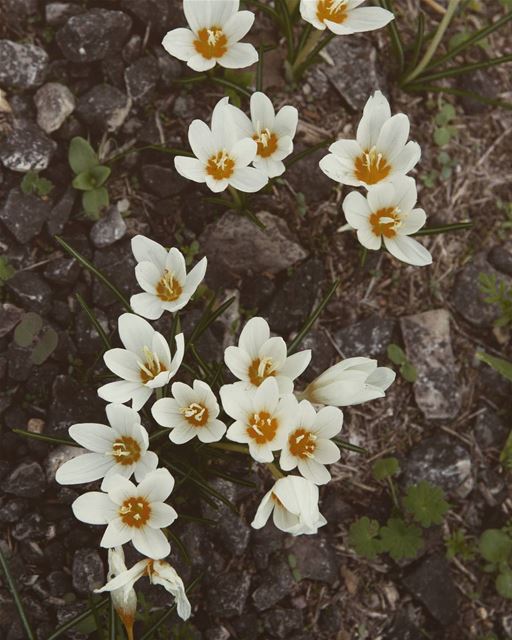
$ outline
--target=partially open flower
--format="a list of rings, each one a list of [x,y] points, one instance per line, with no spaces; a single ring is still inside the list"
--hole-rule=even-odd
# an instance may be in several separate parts
[[[257,389],[254,393],[249,393],[234,385],[226,385],[220,389],[220,393],[224,410],[236,421],[228,428],[227,438],[235,442],[248,444],[250,454],[256,461],[264,463],[273,461],[273,452],[282,448],[285,443],[290,428],[295,422],[298,404],[294,396],[290,395],[280,398],[277,382],[272,378],[267,378]]]
[[[102,490],[113,475],[119,475],[128,478],[134,473],[137,481],[142,481],[146,474],[157,469],[158,457],[154,452],[148,450],[149,443],[147,431],[141,424],[139,414],[132,409],[120,404],[108,404],[106,410],[110,427],[102,424],[86,423],[72,425],[69,429],[69,435],[80,445],[92,451],[67,461],[57,470],[56,477],[57,482],[64,485],[86,483],[103,478]]]
[[[107,493],[97,492],[88,492],[78,497],[72,504],[73,513],[77,519],[87,523],[108,525],[100,543],[103,548],[117,547],[131,541],[136,549],[143,555],[158,559],[168,556],[170,552],[170,545],[161,529],[172,524],[177,517],[176,511],[165,502],[173,490],[174,479],[167,469],[160,468],[149,473],[138,486],[119,475],[113,476],[106,485]]]
[[[206,256],[187,274],[185,258],[179,250],[173,247],[169,251],[159,244],[141,235],[137,235],[131,240],[132,251],[138,263],[135,269],[136,279],[145,293],[134,294],[129,301],[133,309],[138,315],[153,320],[159,319],[164,311],[176,312],[186,305],[203,279],[206,271],[207,261]]]
[[[311,359],[311,350],[305,350],[287,357],[287,347],[285,341],[280,337],[270,337],[270,329],[268,324],[262,317],[253,317],[245,325],[240,335],[238,346],[227,347],[224,357],[226,365],[235,376],[243,382],[235,383],[239,388],[256,390],[265,379],[272,378],[277,382],[280,394],[285,395],[293,392],[294,381],[307,367]]]
[[[138,410],[142,408],[151,395],[154,389],[165,386],[177,372],[181,364],[184,353],[184,339],[183,334],[176,335],[176,351],[172,359],[168,343],[162,335],[154,330],[147,321],[134,314],[125,313],[119,317],[118,324],[119,334],[125,349],[117,348],[109,350],[104,354],[104,361],[108,368],[123,380],[106,384],[98,389],[98,395],[104,400],[117,403],[124,403],[131,400],[133,409]]]
[[[413,208],[417,200],[416,182],[413,178],[398,176],[389,183],[383,183],[371,188],[365,197],[359,191],[348,194],[343,203],[343,208],[347,221],[357,232],[358,239],[363,246],[371,250],[381,249],[382,242],[393,256],[402,261],[417,266],[424,266],[432,263],[432,256],[420,243],[408,236],[416,232],[425,224],[426,215],[423,209]]]
[[[394,371],[386,367],[378,367],[376,360],[363,357],[356,357],[346,359],[329,368],[308,385],[301,396],[313,403],[336,406],[346,406],[359,404],[385,396],[385,391],[393,382],[396,376]]]
[[[176,599],[177,610],[178,614],[183,620],[187,620],[190,616],[191,612],[191,607],[185,591],[184,585],[182,580],[173,567],[167,561],[148,559],[137,562],[131,569],[116,573],[114,578],[109,577],[109,581],[101,588],[94,591],[98,593],[110,591],[114,600],[114,593],[127,589],[133,591],[134,583],[143,576],[147,576],[152,584],[157,584],[164,587]]]
[[[390,104],[379,90],[369,99],[364,107],[363,116],[358,126],[356,140],[338,140],[329,147],[330,154],[320,160],[320,167],[327,176],[336,181],[346,185],[370,187],[379,183],[386,182],[398,175],[404,175],[411,171],[420,159],[421,150],[417,142],[407,141],[410,127],[409,118],[404,114],[391,115]]]
[[[128,582],[110,590],[113,606],[124,626],[129,640],[134,640],[133,632],[133,628],[135,620],[137,604],[137,596],[133,586],[133,582]],[[127,571],[123,547],[121,546],[109,549],[108,554],[109,571],[107,577],[109,585],[117,576],[124,575]],[[98,591],[105,590],[103,588]]]
[[[219,407],[215,396],[208,384],[199,380],[195,380],[192,387],[180,382],[174,382],[171,389],[173,397],[159,399],[152,407],[152,413],[157,423],[170,429],[169,439],[176,444],[186,443],[196,436],[202,442],[206,443],[220,440],[226,431],[226,425],[218,419]]]
[[[336,35],[347,35],[360,32],[372,31],[386,26],[394,17],[393,13],[380,7],[358,7],[366,0],[300,0],[300,10],[302,18],[311,24],[317,29],[323,30],[328,29]]]
[[[177,172],[186,178],[199,183],[205,183],[214,192],[223,192],[229,185],[244,192],[257,192],[269,182],[266,174],[258,169],[249,166],[256,157],[258,147],[256,141],[250,137],[240,138],[234,126],[227,108],[228,104],[228,98],[223,98],[216,105],[212,115],[211,128],[204,122],[197,119],[192,122],[188,131],[188,139],[195,158],[180,156],[175,157],[174,161]]]
[[[263,497],[251,526],[256,529],[264,527],[273,511],[273,521],[276,527],[285,532],[295,536],[305,534],[316,534],[319,528],[327,523],[326,519],[320,514],[318,506],[319,494],[318,486],[299,476],[287,476],[276,481],[273,488]]]
[[[273,105],[269,98],[262,92],[256,92],[251,95],[250,104],[251,119],[250,119],[239,109],[231,105],[227,106],[231,116],[240,133],[240,137],[249,137],[257,142],[257,153],[252,165],[262,171],[270,178],[282,175],[286,169],[282,161],[293,152],[293,143],[298,121],[298,113],[295,107],[287,105],[281,108],[276,116]]]
[[[258,53],[252,44],[239,42],[248,32],[252,26],[255,16],[251,11],[239,11],[239,0],[183,0],[183,9],[190,28],[179,28],[169,31],[161,43],[168,53],[185,62],[193,70],[201,72],[211,69],[217,64],[223,67],[236,69],[250,66],[258,61]]]
[[[281,452],[279,465],[285,471],[289,471],[297,467],[302,476],[313,483],[321,485],[327,483],[331,478],[330,472],[326,469],[325,464],[332,464],[340,459],[340,449],[331,439],[341,431],[343,420],[343,415],[340,409],[331,406],[323,408],[317,413],[312,405],[306,400],[302,400],[299,405],[296,421],[289,432],[287,441]]]

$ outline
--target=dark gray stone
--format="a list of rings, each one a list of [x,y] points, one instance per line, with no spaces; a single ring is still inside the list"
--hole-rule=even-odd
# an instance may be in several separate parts
[[[303,194],[307,204],[328,201],[336,184],[322,172],[319,170],[318,163],[326,154],[326,150],[320,150],[308,155],[299,162],[292,165],[286,172],[286,179],[297,193]],[[295,151],[298,153],[303,150],[299,145]]]
[[[169,30],[175,27],[179,27],[183,25],[183,16],[182,12],[178,7],[175,0],[121,0],[121,9],[129,11],[150,28],[151,32],[158,36],[162,36]]]
[[[149,164],[151,165],[144,165],[141,172],[142,180],[149,192],[161,198],[167,198],[177,195],[187,187],[187,181],[172,168],[170,166],[166,167],[159,165]]]
[[[450,566],[443,553],[437,553],[424,559],[403,577],[403,583],[411,592],[428,610],[433,617],[441,624],[445,626],[456,622],[458,618],[458,600],[457,591],[451,575]]]
[[[160,81],[164,88],[169,89],[175,86],[175,81],[183,74],[183,66],[181,62],[175,58],[167,54],[167,52],[157,50],[157,57],[160,74]]]
[[[289,635],[298,630],[302,627],[304,623],[302,611],[297,609],[282,609],[278,608],[273,610],[268,611],[263,614],[263,623],[264,627],[271,637],[282,639],[289,637]]]
[[[463,91],[482,96],[489,99],[495,99],[499,100],[502,89],[501,83],[497,77],[493,77],[491,69],[479,70],[474,72],[461,74],[456,80],[457,87]],[[484,103],[468,95],[463,95],[459,99],[465,113],[471,115],[478,115],[489,111],[493,109],[492,105]]]
[[[312,352],[312,359],[306,371],[301,375],[306,382],[310,382],[317,377],[331,365],[336,354],[336,352],[330,340],[327,336],[325,332],[320,329],[313,329],[308,333],[299,346],[300,350],[310,349]]]
[[[0,162],[8,169],[18,172],[25,173],[30,170],[41,171],[47,168],[57,147],[56,143],[45,135],[43,131],[35,124],[27,120],[16,119],[13,127],[2,141],[0,148]]]
[[[272,554],[282,549],[286,538],[286,534],[274,526],[272,522],[268,522],[263,528],[252,531],[252,539],[251,550],[256,566],[261,570],[267,568]]]
[[[230,640],[231,636],[230,632],[224,627],[216,627],[210,629],[206,631],[206,640]]]
[[[320,581],[332,584],[338,580],[339,562],[334,548],[326,538],[318,535],[312,536],[303,535],[295,538],[293,543],[288,552],[289,555],[293,555],[296,561],[296,572],[303,578]]]
[[[131,246],[129,242],[123,241],[115,244],[110,247],[95,252],[93,262],[113,283],[128,299],[138,288],[135,277],[134,269],[136,264],[131,250]],[[95,278],[93,285],[93,302],[102,307],[107,307],[113,304],[116,300],[110,291]]]
[[[20,542],[26,541],[35,542],[51,539],[55,534],[55,529],[52,525],[48,524],[47,520],[40,514],[31,512],[20,519],[12,529],[12,535],[14,539]],[[32,497],[36,497],[35,492]]]
[[[55,235],[62,232],[66,223],[70,217],[77,193],[71,186],[63,195],[51,210],[47,224],[48,233],[51,235]]]
[[[487,407],[484,407],[475,420],[474,431],[475,438],[478,444],[482,449],[493,448],[502,448],[508,435],[508,431],[498,414],[494,411]]]
[[[6,302],[1,304],[0,305],[0,338],[2,338],[9,334],[19,322],[23,314],[23,310],[15,305]]]
[[[45,19],[47,24],[51,26],[60,26],[64,24],[72,17],[84,12],[83,7],[74,3],[68,2],[49,2],[45,7]]]
[[[385,640],[416,640],[421,637],[421,632],[417,625],[411,620],[406,612],[399,611],[393,621],[391,628],[386,633]]]
[[[23,381],[27,380],[31,372],[33,365],[30,357],[32,349],[19,347],[16,343],[12,342],[9,346],[7,353],[8,363],[8,374],[11,379],[17,381]]]
[[[60,570],[56,570],[48,574],[46,580],[50,594],[55,597],[61,597],[70,592],[72,587],[71,580],[67,573]]]
[[[77,281],[80,274],[80,267],[78,262],[73,258],[58,258],[48,264],[44,272],[45,278],[57,284],[71,284]]]
[[[46,488],[46,479],[42,467],[36,462],[24,462],[17,466],[3,483],[2,487],[5,492],[21,497],[37,497],[43,494]]]
[[[121,127],[129,113],[131,106],[131,100],[121,91],[115,87],[107,84],[101,84],[94,87],[85,94],[79,97],[76,112],[79,118],[83,120],[90,127],[102,131],[113,132]]]
[[[250,575],[246,573],[241,574],[239,571],[234,571],[216,577],[214,585],[208,591],[208,610],[215,616],[230,618],[242,614],[244,610],[250,587],[251,579]]]
[[[27,500],[20,498],[13,498],[4,503],[0,508],[0,523],[7,524],[11,524],[17,522],[27,511],[29,507]]]
[[[127,228],[126,223],[117,206],[112,206],[107,210],[106,214],[97,221],[93,226],[90,233],[90,237],[93,244],[96,248],[101,249],[110,246],[119,240],[124,237]]]
[[[366,357],[377,358],[383,356],[386,352],[388,346],[393,340],[393,336],[397,326],[396,319],[383,317],[372,316],[364,320],[340,329],[332,334],[338,348],[345,358],[362,356]]]
[[[38,0],[0,0],[0,14],[7,24],[20,27],[24,21],[38,13]]]
[[[259,612],[265,610],[276,604],[286,596],[290,594],[296,584],[291,573],[289,566],[282,557],[272,563],[267,571],[262,574],[262,578],[259,586],[252,594],[252,598],[254,605]]]
[[[24,194],[20,189],[16,188],[10,191],[4,206],[0,212],[0,218],[8,229],[20,243],[25,244],[40,233],[44,223],[50,215],[50,207],[49,203],[36,196]]]
[[[51,300],[52,292],[49,286],[38,274],[33,271],[17,271],[7,282],[7,286],[15,295],[18,300],[26,309],[45,314],[50,310],[52,299]]]
[[[80,313],[75,316],[75,342],[78,350],[81,354],[90,356],[99,353],[103,346],[103,342],[91,322],[85,313]],[[108,319],[104,312],[99,309],[93,309],[95,316],[106,333],[108,334],[110,331]]]
[[[68,117],[75,110],[75,100],[74,96],[67,86],[56,82],[49,82],[40,88],[34,96],[34,101],[37,108],[37,123],[42,130],[49,134],[59,129]]]
[[[75,552],[73,559],[72,574],[72,580],[74,589],[79,593],[83,595],[90,595],[93,590],[102,586],[105,582],[105,573],[103,563],[99,553],[96,549],[80,549]]]
[[[343,628],[343,613],[340,607],[335,604],[332,604],[323,609],[320,614],[318,622],[318,626],[321,631],[329,637],[335,638]]]
[[[98,397],[96,391],[80,383],[70,376],[60,375],[55,378],[52,388],[52,401],[48,417],[47,427],[49,435],[62,435],[72,424],[85,421],[102,423],[105,421],[104,404]]]
[[[44,81],[48,66],[48,54],[41,48],[32,44],[21,44],[4,39],[0,39],[0,84],[5,88],[30,89],[40,86]]]
[[[510,241],[501,246],[494,247],[488,254],[488,261],[497,270],[509,276],[512,276],[512,241]]]
[[[147,56],[139,59],[128,67],[125,71],[124,77],[128,94],[135,105],[143,105],[149,101],[156,87],[159,77],[159,69],[157,61],[151,56]]]
[[[67,59],[73,62],[91,62],[105,59],[121,49],[130,32],[132,24],[131,18],[123,12],[103,9],[93,9],[87,12],[71,17],[61,29],[56,33],[56,40],[62,52]]]

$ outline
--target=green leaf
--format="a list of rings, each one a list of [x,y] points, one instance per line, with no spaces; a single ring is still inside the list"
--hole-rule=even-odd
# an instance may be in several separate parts
[[[396,365],[400,365],[404,364],[407,360],[406,355],[402,348],[396,344],[392,343],[387,347],[387,355],[390,360]]]
[[[26,173],[23,178],[20,185],[22,192],[29,195],[35,193],[40,197],[44,197],[50,193],[54,187],[53,183],[45,178],[41,178],[35,171],[31,170]]]
[[[88,171],[99,164],[98,156],[91,146],[88,141],[81,137],[76,137],[71,140],[68,153],[68,160],[73,172],[77,175]]]
[[[415,367],[409,362],[405,362],[400,368],[400,373],[404,379],[408,382],[413,383],[417,380],[417,371]]]
[[[477,352],[476,357],[490,366],[496,371],[508,380],[512,382],[512,362],[500,358],[494,357],[489,355],[484,352]]]
[[[424,545],[421,529],[414,525],[409,525],[399,518],[392,518],[387,521],[387,525],[381,528],[381,544],[382,550],[388,552],[391,557],[395,560],[410,558],[415,558],[420,550]]]
[[[374,477],[377,481],[381,481],[393,476],[397,474],[400,470],[399,461],[394,457],[387,458],[382,458],[378,460],[373,464],[372,469],[372,473]]]
[[[449,510],[449,505],[444,498],[444,492],[440,488],[422,480],[419,484],[408,487],[403,502],[405,509],[413,515],[414,519],[424,527],[429,527],[433,524],[442,524],[444,514]]]
[[[0,256],[0,286],[11,277],[15,274],[15,270],[8,262],[7,257],[3,256]]]
[[[16,327],[14,334],[14,339],[17,345],[21,347],[26,347],[30,346],[40,331],[43,325],[43,321],[40,315],[34,312],[27,312],[22,318]]]
[[[442,127],[448,124],[452,120],[456,117],[456,113],[455,109],[451,103],[445,103],[441,108],[438,114],[436,115],[435,120],[436,124]]]
[[[439,146],[443,146],[447,145],[450,141],[452,136],[448,128],[444,127],[440,127],[434,130],[434,142]]]
[[[499,529],[488,529],[481,535],[479,543],[479,550],[484,559],[493,564],[497,565],[508,560],[512,552],[512,538],[503,531]]]
[[[508,599],[512,599],[512,570],[508,567],[498,575],[495,582],[496,589],[499,594],[503,597]]]
[[[96,188],[93,178],[90,171],[85,171],[75,176],[72,182],[73,188],[83,191],[90,191]]]
[[[39,365],[43,364],[46,360],[55,350],[58,344],[58,335],[52,327],[47,327],[40,338],[31,354],[31,358],[34,364]]]
[[[354,549],[358,555],[371,559],[375,558],[377,554],[381,551],[380,543],[377,538],[380,526],[378,521],[369,519],[365,516],[356,521],[350,526],[349,533],[349,543]]]
[[[109,206],[109,197],[107,189],[103,187],[90,191],[84,191],[82,198],[82,204],[85,212],[93,219],[98,219],[102,210]]]

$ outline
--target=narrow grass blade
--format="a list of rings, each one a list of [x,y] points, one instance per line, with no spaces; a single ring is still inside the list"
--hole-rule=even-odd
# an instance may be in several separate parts
[[[424,42],[425,38],[425,15],[421,10],[418,17],[418,23],[416,35],[414,43],[414,48],[412,54],[411,61],[409,66],[409,70],[414,69],[417,65],[420,57]]]
[[[179,156],[194,157],[190,151],[169,147],[162,145],[151,144],[140,147],[128,149],[104,161],[110,165],[111,164],[133,153],[141,152],[147,150],[153,150],[170,155],[175,156]]]
[[[61,438],[42,434],[34,433],[25,430],[19,429],[13,429],[12,432],[23,437],[40,441],[46,442],[50,444],[57,445],[63,445],[79,447],[79,445],[74,441],[70,439]]]
[[[171,529],[167,529],[167,533],[172,542],[175,544],[178,549],[184,560],[188,565],[192,564],[190,556],[185,546],[181,540]]]
[[[397,25],[396,19],[390,22],[387,26],[389,31],[394,51],[397,58],[400,73],[403,72],[405,65],[405,57],[403,43]],[[395,15],[391,0],[381,0],[380,5]]]
[[[421,236],[435,235],[457,231],[467,230],[473,228],[473,222],[469,221],[464,222],[445,225],[436,227],[424,228],[413,234],[412,235],[416,237]]]
[[[53,634],[46,639],[48,640],[55,640],[60,637],[68,631],[88,618],[93,612],[93,608],[88,608],[83,612],[74,617],[57,628]],[[110,601],[110,597],[107,597],[99,602],[95,607],[96,612],[97,611],[102,609],[108,605]]]
[[[13,598],[22,626],[25,631],[28,640],[35,640],[35,635],[31,628],[30,624],[24,609],[23,604],[20,598],[14,581],[11,575],[7,561],[0,546],[0,566],[5,576],[7,585]]]
[[[246,4],[252,5],[273,19],[277,24],[280,29],[282,29],[282,22],[281,18],[277,12],[271,7],[258,0],[246,0]]]
[[[285,163],[288,168],[292,166],[296,163],[320,149],[324,148],[328,146],[335,141],[331,138],[320,142],[290,157]]]
[[[194,343],[206,330],[209,326],[229,308],[236,298],[233,296],[227,300],[222,304],[214,311],[201,323],[196,325],[188,341],[187,346]]]
[[[248,218],[251,222],[261,230],[265,230],[266,226],[262,221],[257,218],[257,216],[248,209],[245,208],[242,212],[244,216]]]
[[[295,53],[295,47],[294,42],[293,29],[287,3],[286,0],[276,0],[276,7],[279,6],[279,11],[281,18],[282,30],[286,39],[288,55],[288,61],[292,63]]]
[[[112,349],[109,338],[101,326],[101,325],[93,312],[85,301],[80,294],[76,293],[76,297],[80,305],[99,335],[104,345],[106,350]]]
[[[329,43],[335,36],[334,34],[329,32],[314,48],[311,52],[301,64],[297,66],[297,69],[294,69],[294,76],[296,81],[300,79],[305,71],[314,61],[316,57],[324,47],[326,47]]]
[[[113,602],[111,597],[109,613],[109,627],[108,640],[117,640],[117,614],[115,610]]]
[[[210,80],[215,83],[222,86],[233,90],[248,98],[250,98],[252,94],[249,90],[245,88],[240,86],[235,83],[220,77],[211,76]]]
[[[403,88],[410,93],[422,93],[431,92],[466,97],[471,98],[485,104],[498,107],[509,110],[512,110],[512,103],[504,100],[488,98],[474,92],[465,90],[435,85],[419,84],[414,83]]]
[[[217,524],[215,521],[208,518],[206,518],[184,514],[180,512],[179,517],[179,518],[187,521],[194,522],[202,524],[209,526],[213,526]]]
[[[236,484],[250,488],[256,488],[256,484],[250,481],[242,479],[215,468],[211,467],[209,469],[210,473],[216,476],[226,480],[234,484]]]
[[[492,356],[484,352],[479,351],[476,355],[478,359],[482,361],[491,367],[501,375],[508,380],[512,382],[512,362],[508,361],[504,359]]]
[[[348,450],[354,452],[362,454],[368,454],[368,450],[364,448],[360,447],[342,439],[338,438],[333,438],[333,440],[340,448]]]
[[[256,91],[261,92],[263,88],[264,59],[265,51],[265,47],[261,44],[258,49],[258,61],[256,71],[256,82],[255,80]]]
[[[481,69],[485,69],[494,66],[507,63],[512,62],[512,54],[496,58],[494,58],[470,64],[450,68],[431,75],[421,76],[418,80],[422,83],[428,83],[445,78],[452,77],[467,73]]]

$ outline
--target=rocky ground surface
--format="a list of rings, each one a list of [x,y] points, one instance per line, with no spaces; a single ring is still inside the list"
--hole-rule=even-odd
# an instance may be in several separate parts
[[[175,83],[186,73],[184,65],[167,56],[159,44],[163,32],[184,22],[174,0],[132,0],[77,2],[0,1],[0,87],[9,106],[0,113],[0,248],[7,276],[0,290],[0,542],[40,640],[87,605],[91,589],[105,582],[105,553],[98,551],[99,529],[77,523],[69,507],[78,492],[54,483],[56,467],[70,455],[66,448],[20,438],[13,428],[62,437],[73,422],[103,421],[103,406],[95,391],[105,373],[97,359],[102,343],[75,298],[80,293],[108,332],[113,331],[120,309],[110,293],[60,249],[53,236],[60,235],[106,273],[127,296],[135,291],[130,239],[137,232],[210,258],[207,285],[222,297],[237,295],[236,309],[207,332],[200,349],[207,360],[219,359],[240,319],[260,312],[285,339],[293,335],[334,277],[342,279],[338,292],[303,345],[314,349],[312,375],[342,356],[368,355],[391,367],[385,352],[391,342],[402,345],[419,374],[414,386],[399,377],[386,399],[345,411],[345,438],[370,450],[368,457],[346,452],[334,469],[334,481],[322,491],[321,509],[330,523],[315,537],[290,538],[270,526],[255,532],[249,525],[260,495],[271,481],[235,457],[229,469],[257,483],[257,492],[216,477],[211,484],[238,506],[236,513],[221,502],[212,504],[191,498],[181,511],[215,520],[212,527],[181,519],[176,532],[188,551],[190,564],[175,550],[175,560],[186,581],[204,574],[192,597],[195,612],[190,625],[180,626],[173,619],[163,637],[214,640],[353,640],[483,639],[492,632],[500,639],[512,637],[512,614],[478,561],[447,561],[444,537],[461,526],[470,537],[505,524],[512,514],[510,479],[497,460],[510,427],[512,387],[474,357],[478,349],[511,358],[509,335],[494,328],[497,310],[484,302],[476,281],[483,271],[512,285],[511,209],[512,196],[511,113],[464,99],[455,101],[457,134],[447,148],[450,170],[444,179],[434,175],[443,168],[433,136],[439,99],[404,95],[392,84],[386,34],[335,39],[328,48],[330,60],[315,68],[300,87],[287,87],[270,53],[264,85],[277,104],[293,103],[301,113],[296,148],[304,148],[331,136],[351,136],[368,93],[379,87],[391,94],[395,109],[410,114],[412,137],[421,143],[424,157],[416,172],[430,225],[472,219],[473,230],[425,240],[435,259],[432,268],[414,269],[381,254],[369,256],[363,267],[355,237],[336,231],[344,222],[339,206],[344,193],[317,169],[323,150],[296,164],[271,193],[255,196],[252,206],[272,232],[262,233],[248,221],[203,201],[207,191],[178,177],[168,156],[150,148],[113,161],[109,190],[113,207],[96,223],[83,215],[66,156],[71,137],[86,136],[107,160],[127,150],[152,145],[187,148],[186,130],[194,116],[206,120],[221,94],[215,84],[186,86]],[[386,520],[390,499],[369,472],[372,461],[388,454],[400,458],[402,485],[425,479],[444,487],[452,508],[443,526],[433,528],[421,556],[411,562],[361,560],[347,544],[348,526],[362,514]],[[14,342],[14,329],[26,311],[36,311],[58,335],[57,349],[41,366],[33,363],[31,350]],[[495,70],[465,81],[489,97],[511,97],[510,72]],[[24,636],[5,582],[0,581],[0,637],[21,640]],[[48,196],[27,195],[20,187],[21,178],[33,168],[55,185]],[[481,56],[510,53],[511,29],[492,37]],[[276,42],[276,34],[262,16],[251,33],[255,41]],[[145,615],[168,599],[154,588],[143,602]],[[83,627],[62,637],[76,639],[101,637]],[[417,3],[410,2],[404,20],[414,22]]]

